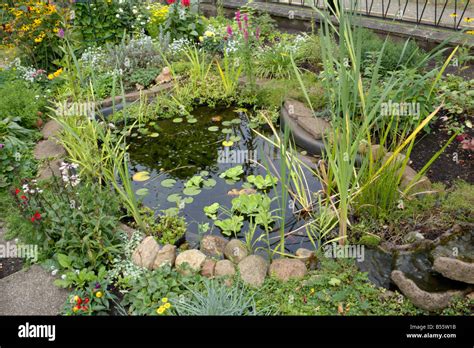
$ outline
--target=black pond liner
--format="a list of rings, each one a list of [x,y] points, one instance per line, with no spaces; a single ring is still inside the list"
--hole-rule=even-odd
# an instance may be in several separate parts
[[[283,105],[280,112],[280,119],[281,127],[284,128],[285,126],[289,127],[294,140],[295,144],[302,148],[312,155],[316,155],[320,156],[324,153],[325,145],[323,141],[316,139],[310,134],[295,122]],[[356,164],[359,165],[362,163],[362,159],[360,155],[356,155]]]

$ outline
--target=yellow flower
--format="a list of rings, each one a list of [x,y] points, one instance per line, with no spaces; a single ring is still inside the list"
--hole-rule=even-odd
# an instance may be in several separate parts
[[[164,303],[164,308],[167,309],[171,308],[171,304],[170,303],[166,303],[165,305]]]
[[[50,74],[46,77],[50,80],[53,80],[54,79],[54,75],[52,74]]]
[[[42,22],[42,20],[40,19],[35,19],[34,22],[35,25],[39,26]]]
[[[202,42],[204,41],[204,37],[203,36],[199,36],[199,41]]]
[[[58,69],[54,74],[53,72],[54,77],[58,77],[62,74],[63,70],[61,67],[60,69]]]
[[[160,315],[164,313],[166,309],[162,306],[161,306],[155,311],[158,312],[156,313]]]
[[[207,37],[211,37],[215,36],[215,33],[210,31],[207,31],[203,34]]]
[[[311,287],[310,294],[314,294],[315,293],[315,289],[313,288],[312,289]]]
[[[474,21],[474,18],[469,17],[465,17],[467,18],[464,18],[464,20],[466,23],[470,23]]]
[[[453,13],[451,14],[450,15],[451,18],[456,18],[458,16],[457,13]]]
[[[36,38],[33,40],[37,43],[39,43],[43,41],[43,38],[40,36]]]
[[[58,33],[59,32],[59,28],[54,28],[53,31],[54,33]]]
[[[466,31],[466,34],[470,35],[474,35],[474,30],[468,30],[470,31]]]
[[[164,299],[163,297],[161,301],[164,303],[168,303],[168,298],[164,297]]]
[[[100,291],[99,290],[96,294],[96,297],[99,298],[103,297],[103,293]]]

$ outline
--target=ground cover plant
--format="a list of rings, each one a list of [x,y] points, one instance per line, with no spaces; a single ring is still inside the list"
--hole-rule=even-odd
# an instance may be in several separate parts
[[[395,40],[356,25],[358,15],[336,6],[333,14],[320,10],[321,22],[306,33],[290,33],[280,30],[270,16],[245,5],[230,16],[205,17],[194,0],[144,3],[131,1],[74,2],[71,6],[25,0],[1,5],[0,88],[0,221],[8,241],[37,247],[37,257],[24,260],[26,265],[39,264],[56,278],[54,284],[70,293],[55,314],[74,315],[470,315],[473,304],[469,279],[438,272],[437,262],[443,257],[472,270],[473,179],[472,80],[450,72],[454,61],[470,66],[469,48],[442,44],[428,52],[412,40]],[[427,293],[428,303],[421,303],[403,285],[417,277],[416,288]],[[432,292],[459,290],[447,303],[432,302]],[[330,255],[345,246],[354,248],[358,255]],[[414,262],[402,258],[399,249],[413,254]],[[451,173],[438,173],[443,166],[453,168]],[[460,254],[447,253],[456,247]]]

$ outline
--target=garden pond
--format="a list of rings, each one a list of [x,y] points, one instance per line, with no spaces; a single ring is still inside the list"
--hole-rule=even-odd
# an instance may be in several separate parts
[[[139,195],[143,195],[143,204],[155,211],[166,211],[173,214],[179,209],[181,215],[185,217],[188,224],[186,239],[192,246],[199,240],[199,233],[208,232],[199,226],[208,222],[212,227],[212,220],[205,213],[203,208],[216,203],[230,211],[232,199],[257,192],[267,194],[271,201],[270,210],[275,222],[271,225],[270,244],[278,243],[280,230],[279,216],[286,216],[285,231],[292,231],[304,224],[304,220],[298,219],[294,215],[289,201],[282,203],[286,211],[285,215],[278,213],[281,202],[277,196],[281,191],[281,184],[279,180],[274,185],[269,182],[261,184],[267,189],[261,190],[248,182],[249,178],[260,175],[265,178],[268,173],[266,166],[276,178],[275,170],[280,170],[279,164],[280,154],[278,149],[253,131],[246,114],[237,109],[213,109],[202,107],[195,110],[191,116],[150,122],[147,127],[131,134],[128,141],[132,175],[145,174],[146,181],[134,181],[134,188]],[[300,233],[288,236],[285,245],[288,251],[294,252],[298,248],[310,244],[303,228]],[[245,219],[237,237],[244,238],[244,232],[249,230],[249,220]],[[255,231],[253,241],[265,232],[264,228],[259,226]],[[318,191],[321,187],[315,177],[311,185],[314,192]],[[219,234],[219,228],[213,227],[212,234]],[[270,139],[274,139],[270,134],[266,134]],[[230,216],[220,216],[221,220]],[[256,246],[263,246],[261,241]]]

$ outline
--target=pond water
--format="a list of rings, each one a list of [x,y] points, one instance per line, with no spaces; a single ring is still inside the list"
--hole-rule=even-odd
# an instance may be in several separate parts
[[[230,211],[232,199],[236,197],[236,191],[241,191],[248,175],[268,175],[266,168],[271,163],[279,170],[279,151],[250,128],[246,115],[233,109],[221,109],[197,108],[189,118],[158,120],[147,125],[146,130],[136,132],[128,139],[132,174],[144,171],[149,172],[150,179],[143,182],[134,182],[135,190],[146,189],[147,193],[142,199],[144,204],[157,212],[169,209],[176,209],[180,204],[180,215],[185,217],[188,224],[187,240],[193,247],[199,239],[199,224],[208,223],[213,230],[205,233],[220,234],[220,228],[213,227],[213,221],[204,214],[203,208],[216,202]],[[296,218],[290,209],[289,202],[280,202],[276,198],[271,204],[271,209],[279,209],[280,205],[285,207],[286,215],[285,231],[291,231],[305,223]],[[305,231],[299,234],[288,236],[285,242],[286,251],[294,251],[301,246],[310,247]],[[219,176],[222,172],[241,164],[244,173],[234,182],[229,182]],[[203,178],[198,190],[186,190],[186,183],[196,175]],[[279,222],[275,221],[270,234],[272,244],[278,243]],[[267,191],[268,197],[273,198],[281,191],[280,180],[275,187]],[[249,228],[249,222],[244,220],[244,225],[238,237],[242,239]],[[315,179],[311,184],[313,193],[320,189],[320,183]],[[254,239],[264,232],[263,228],[258,227]],[[283,215],[280,210],[273,213],[276,217]],[[222,215],[218,219],[225,219],[230,216]]]

